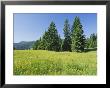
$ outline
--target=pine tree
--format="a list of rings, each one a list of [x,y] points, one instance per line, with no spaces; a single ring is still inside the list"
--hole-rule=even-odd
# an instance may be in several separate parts
[[[73,28],[72,31],[72,42],[71,47],[72,51],[80,52],[84,51],[85,43],[85,35],[83,34],[84,32],[82,28],[82,27],[79,17],[76,16],[72,27]]]
[[[71,51],[71,39],[70,28],[69,23],[67,18],[65,21],[63,32],[64,30],[64,35],[65,39],[64,39],[62,47],[63,51]]]

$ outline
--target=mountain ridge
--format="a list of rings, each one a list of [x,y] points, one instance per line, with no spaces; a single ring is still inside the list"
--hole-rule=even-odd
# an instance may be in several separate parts
[[[22,41],[18,43],[13,43],[13,45],[14,49],[21,50],[31,49],[33,45],[35,42],[36,41]]]

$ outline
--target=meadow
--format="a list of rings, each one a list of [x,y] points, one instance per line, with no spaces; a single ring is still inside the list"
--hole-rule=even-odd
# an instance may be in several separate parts
[[[59,52],[43,50],[14,50],[14,63],[13,70],[14,68],[13,73],[15,75],[96,75],[97,73],[97,66],[96,51],[90,51],[81,53],[73,52]]]

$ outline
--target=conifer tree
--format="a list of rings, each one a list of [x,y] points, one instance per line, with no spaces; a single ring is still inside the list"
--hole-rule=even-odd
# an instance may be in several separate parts
[[[33,45],[33,50],[37,50],[39,46],[41,41],[41,36],[40,39],[35,41],[35,43]]]
[[[64,30],[63,28],[64,34],[64,38],[65,36],[62,47],[63,51],[71,51],[71,39],[70,28],[69,24],[68,19],[66,19],[64,25]]]
[[[54,21],[53,23],[52,21],[48,29],[47,40],[45,40],[49,42],[48,43],[47,49],[50,50],[59,51],[60,50],[60,46],[59,37]]]
[[[50,22],[52,23],[50,24],[47,31],[45,31],[45,32],[42,37],[43,38],[41,38],[35,42],[34,47],[33,45],[33,49],[37,49],[46,50],[59,51],[60,51],[61,47],[61,40],[60,36],[59,36],[54,22]]]
[[[84,51],[85,43],[85,35],[83,34],[84,32],[82,28],[82,27],[79,17],[76,16],[74,21],[73,24],[72,29],[73,27],[72,32],[72,42],[71,47],[72,51],[80,52]]]
[[[85,40],[87,41],[88,48],[96,48],[97,46],[97,35],[95,35],[94,33],[89,36],[91,37],[87,39],[89,40]]]

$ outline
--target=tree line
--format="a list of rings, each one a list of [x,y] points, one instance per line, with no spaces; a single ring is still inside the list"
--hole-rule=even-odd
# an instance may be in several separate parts
[[[97,46],[97,35],[93,33],[94,34],[91,34],[89,38],[86,38],[84,34],[83,27],[80,21],[80,18],[77,16],[76,16],[73,22],[73,23],[72,27],[70,27],[68,19],[65,20],[64,25],[63,32],[64,30],[64,39],[61,39],[60,35],[58,33],[55,23],[52,21],[49,26],[47,31],[45,31],[42,37],[39,38],[41,39],[36,40],[36,41],[33,46],[33,49],[36,50],[43,50],[58,51],[71,51],[82,52],[86,50],[84,49],[92,48],[96,48]]]

